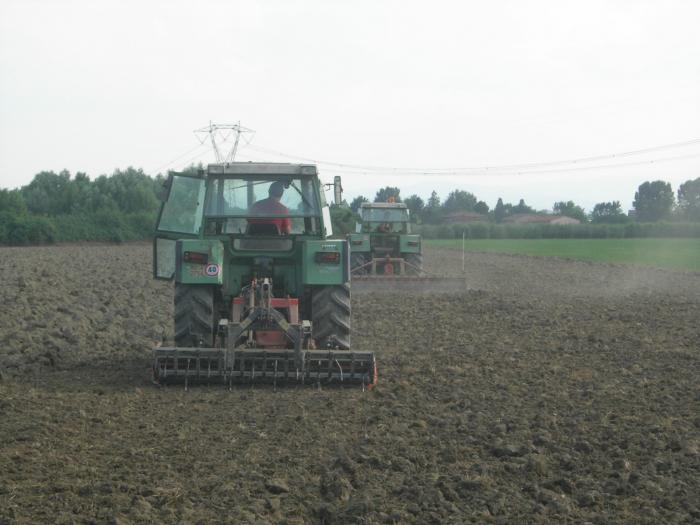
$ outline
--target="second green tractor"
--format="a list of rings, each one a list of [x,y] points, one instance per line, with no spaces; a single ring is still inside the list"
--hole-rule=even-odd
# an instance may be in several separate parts
[[[357,232],[348,236],[351,252],[351,263],[353,279],[364,276],[418,276],[423,274],[423,259],[421,239],[420,235],[412,234],[410,228],[409,211],[405,203],[388,202],[363,203],[359,210],[361,222]]]

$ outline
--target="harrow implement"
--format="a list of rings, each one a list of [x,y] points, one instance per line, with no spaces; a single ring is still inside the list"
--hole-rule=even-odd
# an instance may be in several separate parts
[[[357,352],[342,350],[292,350],[201,348],[160,347],[154,349],[153,376],[157,384],[186,383],[220,383],[231,386],[235,384],[287,384],[361,385],[369,390],[377,383],[377,369],[374,354],[370,352]]]
[[[352,269],[351,275],[352,287],[353,292],[394,291],[423,292],[433,292],[442,293],[467,291],[467,280],[462,277],[436,277],[424,271],[422,267],[412,264],[402,257],[388,257],[374,257],[365,263]]]
[[[423,293],[457,293],[467,291],[467,283],[465,278],[453,277],[439,277],[427,275],[403,275],[399,274],[387,275],[378,274],[372,275],[357,275],[353,274],[351,278],[353,292],[356,293],[380,291],[397,291]]]
[[[232,299],[232,319],[220,319],[213,347],[158,347],[153,350],[153,379],[160,384],[182,381],[187,385],[191,382],[222,382],[231,386],[235,384],[277,383],[342,384],[355,384],[370,389],[377,383],[377,370],[374,353],[342,349],[336,336],[329,337],[322,349],[315,348],[312,322],[299,319],[299,301],[295,298],[277,298],[272,296],[272,281],[266,278],[259,284],[255,279],[241,296]]]
[[[383,291],[435,292],[442,293],[467,291],[466,278],[454,277],[441,277],[430,275],[420,267],[414,265],[400,257],[382,257],[371,259],[364,264],[353,269],[351,274],[352,292]],[[382,273],[377,272],[381,269]]]

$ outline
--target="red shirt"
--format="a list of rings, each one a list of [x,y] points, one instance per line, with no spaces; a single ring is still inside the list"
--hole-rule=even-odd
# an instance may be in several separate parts
[[[275,199],[271,198],[267,198],[256,202],[251,206],[250,211],[252,215],[256,215],[265,216],[266,214],[275,215],[286,215],[290,212],[285,206]],[[281,234],[290,234],[292,224],[290,218],[277,217],[279,218],[261,218],[259,219],[249,218],[248,222],[252,224],[276,224]]]

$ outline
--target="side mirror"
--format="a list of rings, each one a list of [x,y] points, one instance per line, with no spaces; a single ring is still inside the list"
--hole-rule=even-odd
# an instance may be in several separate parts
[[[341,176],[334,176],[334,201],[336,205],[340,205],[342,202],[342,193]]]

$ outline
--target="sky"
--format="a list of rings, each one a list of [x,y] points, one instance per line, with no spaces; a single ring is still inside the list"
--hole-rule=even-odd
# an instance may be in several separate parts
[[[381,186],[392,185],[427,198],[433,189],[444,199],[454,188],[470,191],[493,207],[499,197],[516,204],[521,198],[536,209],[550,209],[555,201],[572,200],[590,211],[596,202],[617,200],[630,209],[636,188],[646,180],[663,180],[677,186],[700,175],[700,3],[692,0],[423,1],[174,1],[0,0],[0,188],[25,186],[41,170],[84,172],[93,177],[133,165],[151,174],[215,160],[212,149],[193,131],[211,123],[238,123],[256,132],[243,134],[236,160],[299,162],[318,161],[323,178],[342,175],[345,197],[372,196]],[[227,151],[233,137],[220,145]]]

